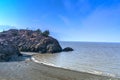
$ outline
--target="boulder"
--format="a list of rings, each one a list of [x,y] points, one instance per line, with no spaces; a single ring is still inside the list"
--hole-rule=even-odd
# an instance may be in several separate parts
[[[0,38],[0,61],[9,61],[9,60],[17,57],[21,55],[17,47],[10,42],[9,41],[1,40]]]
[[[69,51],[73,51],[73,49],[71,47],[67,47],[63,49],[63,51],[68,52]]]
[[[5,31],[0,33],[0,40],[1,38],[3,39],[11,41],[11,43],[12,43],[18,47],[20,51],[29,52],[33,52],[48,53],[52,53],[61,52],[62,50],[61,46],[60,45],[56,39],[50,36],[45,36],[41,33],[37,32],[39,31],[27,30],[23,29],[19,30],[13,29],[9,29],[11,30]]]

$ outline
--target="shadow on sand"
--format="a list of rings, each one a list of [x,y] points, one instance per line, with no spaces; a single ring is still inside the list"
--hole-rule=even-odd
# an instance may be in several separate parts
[[[16,62],[29,60],[31,59],[32,55],[24,54],[20,55],[22,56],[14,56],[10,58],[10,59],[5,61],[4,59],[4,61],[0,61],[1,62]]]

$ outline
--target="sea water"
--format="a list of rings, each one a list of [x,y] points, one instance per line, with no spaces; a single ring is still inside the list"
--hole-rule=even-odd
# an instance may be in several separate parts
[[[41,63],[48,64],[53,66],[58,67],[69,69],[77,71],[85,72],[94,74],[110,76],[116,77],[120,77],[120,43],[109,43],[93,42],[60,42],[60,43],[62,47],[63,48],[67,47],[71,47],[75,50],[74,51],[68,52],[64,52],[53,54],[41,54],[39,60]]]

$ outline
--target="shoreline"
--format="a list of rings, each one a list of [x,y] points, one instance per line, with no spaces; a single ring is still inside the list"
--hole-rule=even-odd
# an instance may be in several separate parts
[[[20,57],[19,57],[21,61],[4,62],[0,62],[0,80],[120,80],[120,78],[117,78],[106,76],[97,75],[84,72],[75,71],[73,70],[67,69],[56,67],[51,66],[41,63],[37,63],[34,59],[33,61],[33,56],[35,56],[31,53],[28,57],[27,53],[24,53],[23,51],[24,56]]]
[[[71,75],[66,75],[70,77],[71,76],[73,77],[71,77],[71,78],[75,77],[74,78],[78,79],[82,77],[79,77],[79,75],[87,76],[85,77],[89,79],[88,80],[89,80],[90,76],[93,80],[98,80],[102,78],[104,78],[101,80],[104,80],[108,79],[106,80],[120,80],[119,78],[112,75],[109,76],[105,75],[101,75],[95,74],[84,72],[73,70],[64,68],[57,66],[56,66],[52,64],[48,64],[42,63],[38,61],[33,57],[31,57],[31,59],[32,61],[37,63],[43,66],[51,68],[60,70],[61,71],[68,71],[69,73],[73,74]],[[75,76],[73,76],[72,75],[75,74],[77,75]],[[85,78],[82,79],[86,80]],[[72,80],[73,79],[71,79],[71,80]]]

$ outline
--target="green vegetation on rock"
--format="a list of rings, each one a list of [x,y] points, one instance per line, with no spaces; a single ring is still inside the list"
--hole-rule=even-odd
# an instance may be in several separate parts
[[[42,34],[43,36],[48,37],[50,33],[49,30],[45,30]]]

